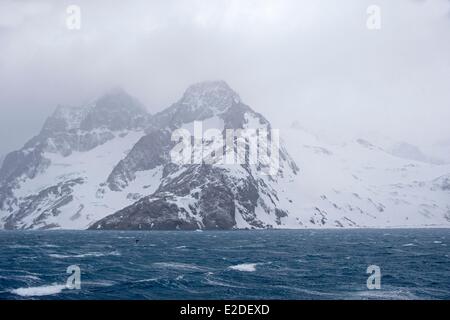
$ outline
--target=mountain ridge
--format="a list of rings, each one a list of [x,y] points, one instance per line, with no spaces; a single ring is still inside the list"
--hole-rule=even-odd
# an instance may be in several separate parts
[[[127,156],[114,169],[108,180],[111,190],[119,191],[121,187],[127,187],[138,171],[158,170],[162,172],[161,183],[154,194],[145,196],[135,203],[95,223],[90,229],[164,229],[168,228],[183,229],[213,229],[232,228],[237,226],[236,216],[240,215],[245,222],[254,227],[272,227],[276,223],[280,224],[279,215],[288,216],[277,198],[277,192],[269,187],[274,181],[264,181],[259,175],[256,167],[247,162],[241,166],[230,166],[201,164],[175,165],[170,160],[170,152],[175,144],[171,139],[170,131],[190,127],[194,121],[210,122],[225,135],[226,130],[244,129],[248,126],[250,117],[253,125],[270,130],[270,123],[261,115],[242,103],[238,95],[222,80],[191,85],[178,102],[154,116],[152,130],[136,144]],[[283,169],[296,176],[298,169],[285,150],[280,148]],[[259,205],[265,213],[272,214],[271,223],[263,222],[255,212]],[[261,193],[275,197],[265,202]],[[230,185],[242,183],[240,187],[221,186],[221,183]],[[237,176],[233,170],[241,170]],[[199,187],[201,192],[193,191]]]
[[[189,86],[180,99],[166,109],[152,115],[134,98],[121,89],[115,89],[86,105],[72,108],[61,106],[46,120],[41,131],[21,148],[7,155],[0,169],[0,229],[106,229],[161,230],[299,228],[416,227],[450,227],[450,165],[421,162],[406,158],[419,155],[411,147],[397,155],[388,148],[382,148],[362,138],[340,145],[329,144],[297,125],[284,129],[277,151],[280,160],[274,174],[264,174],[271,162],[252,163],[249,156],[234,158],[242,162],[227,164],[219,161],[181,164],[173,162],[171,152],[178,142],[172,139],[175,130],[186,130],[192,134],[197,123],[201,123],[202,133],[214,128],[220,132],[225,144],[227,131],[253,130],[251,135],[242,140],[245,150],[252,148],[251,141],[258,141],[258,146],[269,147],[269,143],[253,140],[261,132],[271,132],[272,126],[268,120],[243,102],[237,93],[223,81],[208,81]],[[230,145],[217,144],[215,139],[202,134],[201,143],[216,157],[238,147],[238,136],[232,136]]]

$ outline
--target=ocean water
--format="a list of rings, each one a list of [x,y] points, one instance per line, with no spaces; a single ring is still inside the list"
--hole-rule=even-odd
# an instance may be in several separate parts
[[[0,299],[450,299],[450,229],[444,229],[390,230],[288,230],[248,231],[175,232],[57,231],[0,231]],[[369,265],[378,265],[381,271],[381,289],[369,291],[366,284],[368,276],[366,272]],[[67,268],[74,265],[80,267],[81,289],[69,289],[65,283],[70,274],[66,273]]]

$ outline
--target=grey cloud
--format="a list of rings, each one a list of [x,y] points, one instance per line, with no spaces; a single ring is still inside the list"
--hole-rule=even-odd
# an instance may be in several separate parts
[[[122,86],[146,105],[150,112],[156,112],[176,101],[189,84],[205,80],[224,79],[238,92],[246,103],[265,115],[281,128],[298,119],[304,126],[342,136],[352,136],[368,130],[379,131],[399,139],[418,144],[427,144],[450,137],[450,127],[444,120],[450,118],[450,42],[449,0],[425,1],[376,1],[382,10],[382,29],[370,32],[366,27],[366,9],[373,1],[350,0],[339,2],[327,0],[311,1],[241,1],[92,1],[76,1],[82,12],[81,31],[70,31],[65,27],[66,7],[74,1],[1,1],[0,10],[0,154],[17,148],[39,130],[45,119],[58,104],[82,104],[114,86]]]

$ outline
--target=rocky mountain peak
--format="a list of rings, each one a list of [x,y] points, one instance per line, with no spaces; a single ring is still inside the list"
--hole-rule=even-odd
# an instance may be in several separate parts
[[[109,90],[103,95],[95,101],[93,105],[93,109],[103,109],[107,112],[120,111],[125,112],[146,113],[146,109],[140,102],[121,87],[114,87]]]
[[[69,131],[75,129],[79,129],[81,123],[88,111],[88,107],[77,107],[61,105],[58,105],[52,115],[48,117],[44,125],[41,133],[46,134],[50,134],[56,132],[62,132]]]
[[[154,115],[150,122],[149,131],[159,128],[167,128],[165,127],[175,128],[187,123],[195,121],[201,121],[215,116],[224,117],[229,113],[235,114],[250,109],[242,103],[238,94],[233,90],[229,86],[225,81],[206,81],[189,86],[183,94],[182,98],[168,108]]]
[[[130,95],[124,90],[120,88],[114,88],[98,99],[95,102],[89,110],[80,125],[80,129],[85,130],[90,130],[103,127],[116,131],[117,130],[131,129],[143,125],[148,115],[144,106],[136,99]]]
[[[181,100],[181,104],[188,106],[193,109],[196,109],[206,107],[215,111],[224,111],[234,104],[240,103],[240,98],[238,94],[230,88],[228,84],[224,81],[207,81],[192,85],[186,90]]]
[[[59,132],[66,132],[76,130],[90,131],[95,129],[104,128],[114,131],[128,129],[132,129],[144,125],[149,115],[143,105],[136,99],[130,95],[122,88],[113,88],[97,99],[92,102],[85,105],[76,107],[66,106],[58,106],[53,114],[47,120],[41,132],[48,135]]]
[[[418,151],[407,146],[400,148],[409,158],[395,157],[377,141],[360,139],[344,145],[330,144],[296,124],[292,126],[293,131],[276,144],[258,138],[261,129],[271,129],[270,122],[241,101],[236,93],[224,81],[198,83],[188,88],[183,97],[166,109],[150,118],[138,102],[122,89],[116,88],[90,103],[76,108],[60,106],[44,125],[44,132],[33,138],[22,148],[7,155],[0,169],[0,229],[124,229],[147,230],[273,228],[448,226],[450,222],[449,192],[450,188],[449,166],[416,163],[408,159]],[[173,151],[180,143],[171,139],[173,130],[182,128],[192,132],[196,121],[202,121],[202,133],[211,128],[219,129],[224,141],[202,135],[200,148],[192,149],[194,139],[190,139],[182,151],[191,149],[189,161],[179,163],[173,159]],[[262,147],[263,159],[251,157],[252,146]],[[238,129],[259,129],[250,131],[245,139],[237,139]],[[288,152],[287,147],[301,160],[301,172]],[[211,158],[212,154],[226,156],[213,161],[203,161]],[[275,171],[266,171],[269,166],[275,165]],[[239,147],[243,153],[233,154]],[[268,149],[273,145],[280,150]]]

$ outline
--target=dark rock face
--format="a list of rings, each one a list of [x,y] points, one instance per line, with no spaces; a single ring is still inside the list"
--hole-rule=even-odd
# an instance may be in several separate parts
[[[42,229],[48,228],[47,219],[51,216],[57,217],[60,212],[60,208],[69,203],[73,200],[72,192],[75,185],[83,183],[83,179],[79,178],[80,179],[69,180],[43,190],[36,195],[27,196],[19,205],[19,210],[17,210],[7,218],[4,225],[5,229],[17,229],[21,228],[21,220],[26,217],[32,212],[36,211],[41,212],[39,216],[33,220],[31,228],[36,227]],[[57,224],[54,224],[50,227],[57,227]],[[49,201],[49,199],[55,199],[55,201]]]
[[[13,212],[13,206],[15,206],[17,201],[13,196],[12,189],[18,186],[18,179],[21,177],[25,177],[29,179],[35,178],[37,174],[44,171],[49,165],[50,161],[42,156],[42,145],[38,144],[35,149],[28,149],[12,152],[6,156],[0,169],[0,210],[4,210],[8,212]]]
[[[271,228],[284,222],[289,216],[289,212],[284,206],[280,181],[290,179],[297,174],[298,168],[282,145],[279,150],[279,170],[272,177],[262,174],[265,164],[251,164],[247,155],[243,162],[232,164],[197,162],[190,164],[180,164],[172,161],[171,152],[178,141],[172,141],[172,132],[196,121],[218,121],[224,140],[228,129],[246,129],[271,130],[270,122],[243,103],[238,95],[223,81],[198,83],[188,88],[180,100],[168,108],[153,116],[148,115],[140,104],[122,90],[114,90],[89,105],[74,108],[60,107],[48,118],[39,134],[26,143],[23,148],[10,154],[6,157],[0,170],[0,226],[9,229],[42,229],[63,227],[62,220],[67,225],[83,226],[92,229],[141,230],[174,230],[254,228]],[[115,154],[114,162],[110,161],[111,171],[93,179],[84,172],[97,173],[86,167],[79,167],[81,172],[73,172],[70,166],[74,163],[83,162],[83,153],[93,150],[96,159],[107,162],[111,154]],[[43,188],[36,189],[29,195],[20,190],[23,183],[39,178],[46,180]],[[126,136],[133,131],[136,138],[128,148],[121,138]],[[119,140],[123,151],[115,152],[110,146],[115,144]],[[231,149],[237,150],[238,139],[234,135],[231,140]],[[212,152],[224,155],[226,148],[221,146]],[[250,141],[247,137],[243,146],[247,153],[250,148]],[[97,216],[97,209],[106,207],[101,216]],[[50,171],[54,176],[50,179],[45,175]],[[204,138],[201,143],[207,144],[212,142]],[[62,171],[61,166],[69,166],[67,171]],[[115,202],[116,198],[120,198],[114,206],[107,201]],[[73,156],[75,161],[65,161]],[[102,164],[96,160],[96,166]]]
[[[150,121],[152,128],[164,128],[168,127],[173,129],[178,127],[185,123],[189,123],[195,120],[200,121],[221,113],[226,112],[228,109],[241,104],[239,96],[223,81],[217,81],[213,82],[205,82],[193,85],[187,89],[182,98],[177,102],[168,108],[154,115]]]
[[[120,161],[112,171],[107,180],[110,190],[119,191],[127,186],[129,182],[135,179],[135,173],[138,171],[143,171],[153,169],[160,165],[168,163],[170,160],[169,153],[174,144],[171,140],[171,132],[166,130],[155,130],[140,139],[129,153],[126,158]]]
[[[140,200],[134,204],[94,224],[90,229],[124,229],[165,230],[180,229],[184,230],[199,229],[232,229],[235,224],[234,215],[235,209],[233,192],[226,183],[226,171],[209,165],[194,165],[176,169],[183,172],[173,179],[166,178],[159,189],[155,193]]]
[[[175,143],[171,141],[172,130],[179,128],[184,124],[216,117],[222,119],[224,127],[219,130],[234,129],[243,129],[248,127],[249,117],[260,126],[270,130],[270,123],[262,116],[241,102],[239,96],[223,82],[207,82],[191,86],[179,101],[167,109],[155,115],[152,119],[148,134],[137,143],[126,157],[114,169],[108,179],[109,186],[112,190],[120,191],[135,179],[137,172],[153,169],[159,166],[163,167],[163,177],[159,187],[153,194],[146,196],[135,203],[93,224],[89,229],[129,229],[150,230],[173,229],[232,229],[237,227],[236,216],[241,216],[249,228],[271,228],[272,225],[262,221],[256,211],[259,206],[268,214],[272,214],[274,223],[281,224],[281,220],[289,215],[286,210],[278,208],[279,202],[276,189],[277,179],[288,173],[295,175],[298,169],[283,147],[279,151],[282,164],[276,177],[263,178],[258,166],[248,163],[232,165],[200,164],[177,165],[171,162],[169,154]],[[250,147],[246,141],[246,151]]]
[[[35,149],[22,151],[15,151],[7,155],[0,170],[0,184],[4,186],[11,182],[16,178],[23,174],[30,178],[34,178],[39,171],[43,170],[46,166],[46,162],[42,155],[42,147],[38,145]]]
[[[117,89],[110,92],[96,101],[95,107],[90,110],[82,120],[80,123],[80,129],[87,131],[103,127],[113,131],[126,130],[139,127],[146,125],[147,118],[147,114],[144,107],[135,99],[121,89]]]
[[[13,194],[20,188],[22,181],[35,179],[41,174],[45,178],[46,171],[52,164],[48,154],[55,154],[70,158],[73,152],[84,152],[89,151],[123,134],[133,131],[144,130],[148,125],[148,120],[150,116],[138,101],[120,89],[116,89],[89,104],[82,107],[70,107],[58,106],[53,114],[48,118],[39,134],[28,141],[21,150],[12,152],[5,157],[0,168],[0,214],[6,215],[0,221],[4,228],[21,228],[21,221],[27,218],[30,214],[39,215],[36,221],[28,223],[27,228],[48,228],[45,219],[50,215],[44,210],[39,214],[40,205],[47,201],[52,208],[51,215],[55,216],[57,208],[62,207],[71,202],[73,183],[85,184],[87,181],[69,178],[65,181],[59,183],[55,182],[55,187],[47,187],[41,192],[19,199]],[[55,193],[54,188],[62,188],[61,193]],[[58,227],[56,223],[50,227]]]
[[[88,151],[114,138],[116,132],[127,130],[134,130],[146,127],[150,117],[140,103],[121,89],[116,89],[108,93],[91,104],[83,107],[65,107],[59,106],[52,116],[48,118],[40,134],[29,142],[26,147],[39,142],[45,146],[45,151],[61,154],[68,157],[73,151]]]

